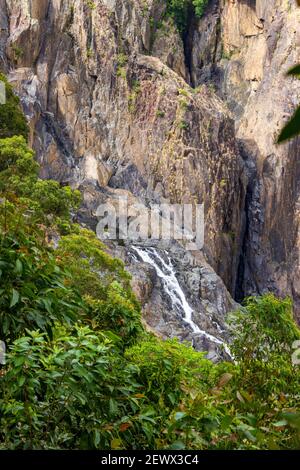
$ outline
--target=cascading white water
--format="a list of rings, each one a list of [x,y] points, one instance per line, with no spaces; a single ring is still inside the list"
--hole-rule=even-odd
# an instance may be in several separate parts
[[[175,275],[174,269],[169,258],[168,265],[165,261],[154,248],[141,249],[140,247],[132,247],[143,261],[153,266],[156,271],[158,276],[162,279],[166,293],[170,297],[173,307],[185,314],[183,320],[191,326],[193,332],[198,333],[200,332],[199,327],[193,322],[192,317],[193,311],[188,303],[180,285]]]
[[[168,263],[163,259],[155,248],[143,248],[136,246],[132,246],[132,250],[136,252],[143,262],[149,264],[154,267],[159,278],[162,279],[165,291],[170,298],[172,303],[172,306],[183,315],[183,321],[191,327],[194,333],[203,336],[212,342],[223,346],[225,351],[231,356],[228,346],[223,341],[208,333],[200,329],[193,321],[193,310],[189,304],[176,276],[170,257],[168,257]]]

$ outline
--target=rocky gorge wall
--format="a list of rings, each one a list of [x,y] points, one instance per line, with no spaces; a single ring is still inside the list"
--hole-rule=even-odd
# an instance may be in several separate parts
[[[210,2],[209,11],[192,32],[191,42],[193,46],[191,56],[193,75],[192,79],[195,86],[201,83],[212,83],[220,96],[225,100],[235,119],[236,135],[249,178],[246,200],[246,220],[244,244],[240,262],[239,281],[236,290],[237,298],[270,290],[279,295],[291,295],[295,302],[295,311],[299,315],[300,272],[299,253],[299,191],[300,147],[298,138],[285,145],[275,145],[276,139],[283,124],[292,113],[299,101],[299,80],[288,78],[284,75],[300,58],[300,10],[294,1],[231,0],[218,2]]]
[[[79,222],[95,227],[95,213],[99,203],[111,201],[124,194],[133,203],[137,201],[146,206],[153,202],[188,203],[204,203],[206,228],[204,250],[190,253],[177,243],[167,246],[158,242],[154,248],[166,262],[171,262],[198,326],[213,337],[226,338],[224,320],[227,312],[235,307],[234,298],[270,289],[282,295],[293,295],[297,309],[299,301],[299,141],[277,148],[273,138],[299,97],[299,83],[284,77],[284,72],[299,59],[299,13],[292,1],[211,0],[202,20],[191,16],[183,39],[171,19],[165,17],[166,2],[154,0],[0,0],[0,65],[16,88],[30,124],[30,139],[42,168],[42,178],[51,177],[83,190],[84,202],[78,216]],[[211,349],[211,358],[215,355],[216,343],[203,333],[195,333],[182,319],[182,306],[175,305],[165,291],[165,281],[159,270],[135,255],[130,244],[113,244],[109,247],[115,254],[124,259],[133,275],[133,284],[144,308],[145,322],[163,335],[193,340],[197,349]]]

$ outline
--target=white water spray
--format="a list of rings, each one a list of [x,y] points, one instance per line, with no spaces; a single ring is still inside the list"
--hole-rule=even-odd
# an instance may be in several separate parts
[[[163,259],[155,248],[143,248],[136,246],[132,246],[132,249],[136,252],[143,262],[149,264],[154,267],[159,278],[162,279],[165,291],[171,300],[173,307],[182,314],[183,312],[183,321],[189,325],[194,333],[203,336],[215,344],[222,345],[227,354],[231,356],[229,348],[223,341],[208,333],[200,329],[193,321],[193,310],[189,304],[176,276],[175,271],[170,258],[168,256],[168,263]]]

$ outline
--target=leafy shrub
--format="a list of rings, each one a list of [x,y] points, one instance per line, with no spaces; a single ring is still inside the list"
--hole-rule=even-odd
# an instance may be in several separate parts
[[[297,395],[299,388],[299,373],[292,369],[282,378],[281,387],[269,395],[261,394],[261,388],[252,389],[243,375],[248,373],[241,364],[222,363],[215,366],[190,347],[181,344],[175,340],[164,341],[145,335],[143,340],[123,353],[118,344],[123,340],[104,331],[93,330],[85,325],[76,324],[73,328],[58,327],[54,332],[53,340],[49,342],[40,332],[28,331],[27,335],[15,341],[8,355],[7,365],[0,378],[1,433],[0,440],[2,448],[41,448],[156,449],[247,449],[296,448],[299,444],[297,421]],[[269,375],[266,379],[271,386],[275,377]],[[288,382],[294,382],[294,393],[291,388],[286,389]]]
[[[136,337],[141,331],[141,316],[140,307],[130,287],[130,275],[125,271],[123,262],[106,254],[104,246],[90,230],[79,229],[79,233],[63,237],[60,241],[57,253],[60,265],[66,267],[71,275],[70,286],[78,289],[88,306],[89,320],[95,325],[102,329],[111,330],[118,334],[126,345],[130,344],[135,341]]]
[[[5,176],[9,175],[18,174],[21,176],[37,176],[38,170],[38,166],[36,162],[34,162],[33,157],[34,153],[27,145],[24,137],[20,136],[15,136],[11,138],[0,139],[0,172],[6,171]],[[7,179],[5,182],[7,186]]]
[[[34,210],[39,217],[45,224],[49,220],[47,216],[52,215],[57,219],[70,220],[70,214],[72,210],[76,210],[80,204],[81,196],[79,191],[73,191],[69,186],[61,187],[58,182],[51,180],[42,180],[38,178],[39,165],[34,160],[34,152],[27,147],[24,137],[16,137],[0,139],[0,193],[13,200],[17,197],[27,204],[28,209]]]
[[[138,366],[138,376],[137,380],[144,384],[149,394],[148,395],[152,402],[161,404],[168,413],[173,406],[178,404],[182,395],[182,390],[185,382],[192,386],[200,381],[202,386],[206,383],[207,377],[211,368],[211,363],[203,357],[204,355],[195,351],[190,345],[183,345],[179,343],[177,339],[165,341],[158,340],[154,337],[141,342],[128,350],[125,355],[128,359]]]
[[[106,330],[111,330],[117,334],[122,340],[125,347],[135,342],[142,331],[140,307],[130,291],[125,291],[119,283],[115,281],[107,289],[105,300],[95,300],[91,298],[87,298],[85,299],[90,307],[90,319],[100,328]]]
[[[131,380],[131,371],[116,353],[110,340],[102,333],[95,333],[86,326],[75,325],[74,329],[68,330],[61,328],[57,329],[51,344],[38,332],[31,332],[16,341],[8,357],[8,371],[0,378],[0,388],[1,392],[0,407],[1,412],[0,447],[7,449],[79,449],[107,449],[134,445],[139,435],[143,436],[143,408],[140,404],[141,400],[136,396],[140,387]]]
[[[167,15],[171,16],[174,20],[174,21],[177,26],[180,33],[184,33],[187,27],[188,17],[190,13],[194,12],[197,17],[201,17],[203,15],[206,5],[207,7],[208,0],[167,0]]]
[[[292,346],[294,341],[300,338],[300,331],[293,320],[292,311],[292,303],[289,298],[282,300],[278,299],[272,294],[267,294],[261,297],[252,297],[246,300],[244,308],[232,314],[229,319],[229,323],[233,337],[231,350],[236,360],[240,362],[242,381],[251,394],[259,392],[262,396],[268,396],[281,391],[285,393],[294,393],[300,383],[296,373],[296,366],[292,365],[291,359],[293,351]]]
[[[37,231],[31,236],[21,231],[19,226],[18,233],[4,232],[0,229],[0,337],[7,342],[11,341],[25,334],[26,329],[40,329],[51,337],[54,323],[59,320],[68,323],[76,318],[76,313],[80,307],[78,299],[75,292],[70,292],[66,285],[67,276],[56,263],[54,255],[43,244],[42,234]]]
[[[115,281],[120,282],[125,289],[130,289],[130,275],[125,271],[124,264],[118,259],[113,258],[105,251],[105,247],[91,230],[79,229],[77,233],[70,234],[61,238],[57,251],[57,255],[61,260],[61,264],[67,266],[72,276],[74,284],[80,291],[82,295],[88,295],[98,299],[102,299],[106,298],[107,290],[108,285]]]
[[[18,97],[14,94],[12,86],[8,82],[5,76],[0,72],[0,81],[5,82],[6,96],[6,104],[0,104],[0,138],[10,137],[16,135],[20,135],[27,139],[29,131],[26,119],[20,107],[20,101]]]
[[[267,294],[260,297],[251,297],[246,299],[244,309],[239,310],[230,315],[229,322],[234,339],[231,348],[232,352],[237,360],[242,360],[248,362],[259,360],[269,361],[273,353],[277,353],[290,356],[292,353],[292,342],[300,338],[300,333],[293,319],[291,299],[287,298],[283,300],[278,299],[272,294]]]

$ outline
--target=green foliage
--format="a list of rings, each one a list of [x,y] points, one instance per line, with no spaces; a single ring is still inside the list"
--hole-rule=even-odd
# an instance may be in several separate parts
[[[92,10],[96,9],[96,5],[94,1],[92,0],[86,0],[86,3],[89,9]]]
[[[58,182],[51,180],[37,180],[31,192],[31,197],[36,201],[38,201],[40,207],[43,212],[47,214],[54,214],[60,217],[68,218],[71,210],[76,210],[81,202],[81,194],[77,191],[72,191],[69,186],[61,187]],[[30,196],[30,192],[26,192],[26,196]]]
[[[122,340],[123,344],[126,346],[130,345],[136,341],[137,337],[141,334],[142,330],[140,318],[140,308],[135,298],[130,290],[126,290],[116,281],[109,285],[109,286],[106,290],[105,300],[97,300],[93,298],[85,298],[91,309],[90,320],[91,318],[93,325],[97,324],[97,327],[106,330],[111,330],[117,334]]]
[[[19,228],[17,233],[0,231],[0,337],[8,343],[24,334],[26,329],[34,329],[38,328],[42,331],[47,333],[51,337],[53,324],[58,320],[68,322],[77,317],[76,313],[79,308],[79,301],[75,301],[77,295],[66,287],[66,275],[58,266],[53,255],[45,245],[43,241],[43,234],[37,231],[30,236]]]
[[[25,176],[28,174],[33,175],[37,175],[38,169],[38,165],[34,162],[33,157],[33,151],[29,149],[24,138],[25,137],[14,137],[10,138],[0,139],[0,172],[10,169],[9,174],[17,173],[21,176]]]
[[[156,115],[158,118],[162,118],[165,117],[165,112],[161,110],[158,110],[156,114]]]
[[[208,0],[167,0],[167,15],[172,17],[179,30],[182,35],[186,31],[189,14],[193,11],[197,17],[201,17],[205,10],[206,5],[207,7]]]
[[[24,116],[20,107],[19,99],[13,92],[12,86],[8,82],[5,76],[0,73],[0,81],[5,82],[6,94],[6,104],[0,104],[0,138],[9,137],[16,135],[21,135],[27,139],[28,135],[28,127],[27,122]]]
[[[128,97],[128,109],[130,113],[134,113],[136,111],[136,107],[141,88],[139,81],[134,81],[133,85],[132,86],[132,90]]]
[[[126,79],[126,68],[128,61],[128,57],[126,54],[122,53],[119,53],[117,57],[117,76],[121,77],[122,79]]]
[[[193,0],[193,5],[195,9],[196,16],[200,17],[204,14],[206,6],[207,6],[209,0]]]
[[[57,252],[60,264],[66,267],[71,275],[70,285],[78,290],[87,303],[89,314],[87,320],[95,327],[113,331],[121,337],[125,345],[131,344],[141,331],[140,314],[140,307],[130,287],[130,275],[125,271],[123,262],[110,256],[104,251],[104,246],[91,231],[81,229],[78,234],[62,237]]]
[[[231,314],[229,322],[231,327],[234,339],[231,348],[233,355],[237,360],[250,361],[263,360],[268,362],[274,352],[279,351],[281,355],[286,354],[290,356],[292,352],[292,342],[300,338],[299,330],[295,324],[292,314],[292,303],[289,298],[282,300],[277,299],[273,294],[267,294],[261,297],[251,297],[245,301],[245,309]]]
[[[70,212],[78,207],[82,198],[78,191],[72,191],[70,187],[61,187],[58,182],[51,180],[42,180],[38,178],[39,165],[34,161],[34,155],[33,150],[29,149],[23,137],[16,137],[0,139],[0,192],[8,198],[15,200],[16,196],[27,202],[28,208],[33,210],[40,216],[40,221],[47,222],[47,217],[50,215],[63,220],[56,220],[59,222],[70,220]]]
[[[241,310],[232,314],[229,320],[229,324],[234,338],[231,346],[231,350],[234,356],[240,363],[243,386],[246,386],[250,394],[259,392],[262,397],[268,397],[275,393],[286,393],[295,394],[300,384],[296,369],[291,360],[293,351],[292,346],[294,341],[300,338],[300,332],[292,317],[292,304],[290,299],[279,300],[271,294],[267,294],[261,297],[248,298],[245,303],[245,311]]]
[[[174,340],[163,342],[153,338],[137,345],[127,351],[126,355],[138,368],[136,380],[146,388],[146,395],[160,412],[161,431],[155,445],[159,448],[185,449],[258,449],[281,448],[298,448],[299,444],[297,405],[299,401],[299,372],[291,363],[291,357],[285,357],[276,372],[280,380],[276,383],[275,369],[272,367],[269,375],[265,376],[267,395],[257,385],[257,379],[260,374],[260,368],[256,361],[251,370],[245,369],[242,361],[237,364],[222,363],[214,366],[200,354]],[[242,353],[236,345],[236,352]],[[238,324],[237,329],[244,327]],[[245,331],[245,337],[250,333]]]
[[[0,404],[1,414],[0,447],[6,449],[106,449],[119,446],[134,446],[141,433],[141,441],[143,437],[142,415],[143,409],[136,396],[139,388],[131,379],[132,372],[116,352],[114,346],[104,334],[94,332],[86,326],[75,325],[74,329],[57,328],[53,340],[50,344],[40,332],[30,332],[25,336],[16,341],[8,358],[8,368],[0,382],[1,397]]]
[[[280,143],[284,142],[297,136],[300,135],[300,105],[296,110],[292,117],[282,130],[278,138],[277,142]],[[287,75],[290,76],[288,75],[294,76],[300,78],[300,65],[297,65],[288,71]]]
[[[197,352],[188,345],[183,345],[179,343],[177,339],[165,341],[160,341],[153,337],[141,343],[134,346],[126,352],[125,357],[138,366],[137,380],[143,384],[148,392],[148,397],[153,402],[161,406],[168,415],[174,406],[179,404],[182,397],[184,385],[191,387],[196,386],[201,380],[206,381],[212,364],[208,360],[204,359],[204,355]]]
[[[167,14],[173,18],[175,23],[177,26],[179,31],[182,33],[185,31],[187,23],[188,18],[188,14],[191,3],[189,0],[168,0],[167,5]]]
[[[105,247],[92,231],[80,228],[77,232],[61,238],[57,251],[57,255],[61,260],[63,266],[67,267],[72,276],[73,281],[73,285],[77,287],[82,295],[88,295],[98,299],[104,299],[107,294],[107,288],[112,282],[117,281],[121,283],[124,288],[130,289],[130,275],[125,271],[123,262],[118,259],[113,258],[105,252]],[[98,281],[101,277],[101,283]]]
[[[14,59],[17,63],[18,59],[21,59],[24,53],[23,49],[19,46],[15,44],[13,44],[12,48],[14,55]]]
[[[80,449],[246,449],[299,448],[297,402],[297,393],[291,394],[291,387],[287,392],[285,388],[290,380],[299,387],[296,371],[282,378],[281,390],[266,397],[262,396],[259,389],[252,391],[246,387],[242,370],[239,365],[224,363],[214,365],[190,347],[181,344],[175,340],[163,341],[145,335],[144,339],[123,353],[119,346],[121,340],[107,332],[92,329],[84,325],[75,324],[73,328],[57,327],[51,342],[38,332],[28,331],[26,335],[14,342],[7,359],[7,365],[0,379],[1,398],[0,403],[1,414],[0,447],[8,449]],[[275,378],[269,376],[267,380],[271,384]]]

